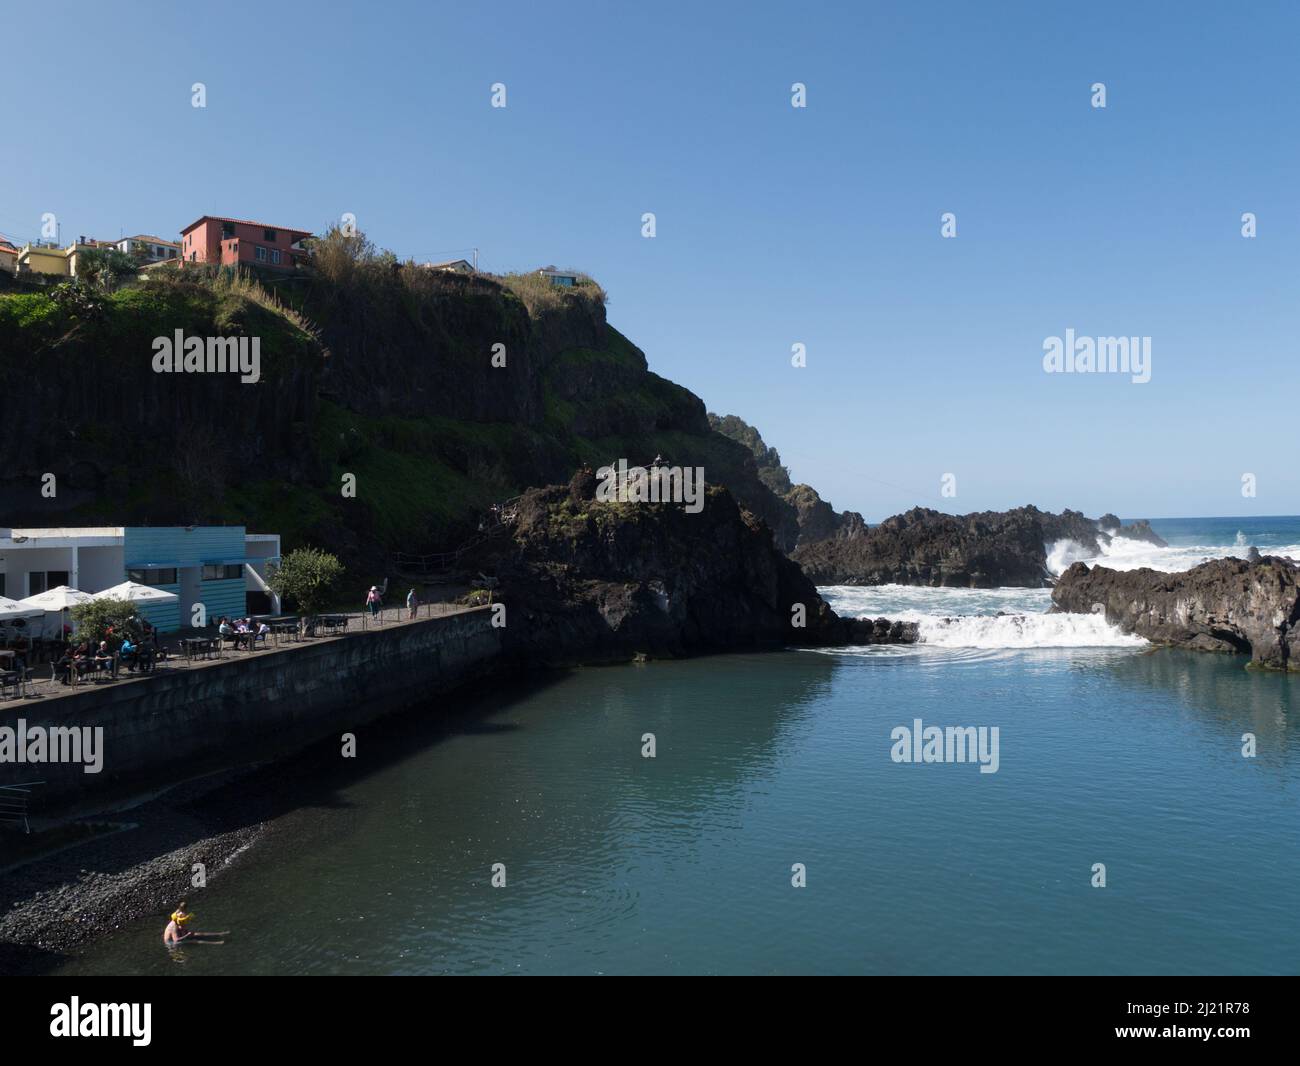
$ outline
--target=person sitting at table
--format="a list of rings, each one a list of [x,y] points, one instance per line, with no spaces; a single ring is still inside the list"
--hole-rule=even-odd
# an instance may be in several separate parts
[[[124,638],[121,646],[119,650],[120,661],[127,666],[129,672],[134,673],[139,660],[139,645],[133,643],[128,633]]]
[[[270,625],[265,621],[260,621],[257,626],[257,630],[255,640],[260,642],[265,645],[269,642],[269,638],[271,631]]]
[[[55,672],[54,676],[65,686],[70,685],[71,674],[74,664],[73,652],[70,646],[65,645],[62,655],[56,662],[54,668]]]
[[[142,673],[152,673],[157,655],[157,650],[152,638],[146,638],[137,647],[136,660]]]
[[[78,678],[82,678],[94,668],[92,653],[88,643],[84,641],[77,645],[72,653],[72,667],[76,672]]]
[[[218,630],[220,640],[235,640],[235,632],[228,619],[224,616],[219,619]]]

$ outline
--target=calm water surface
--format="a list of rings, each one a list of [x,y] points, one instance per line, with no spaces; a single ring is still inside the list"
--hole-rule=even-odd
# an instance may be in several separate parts
[[[233,930],[224,946],[193,946],[171,956],[160,943],[163,918],[140,922],[64,966],[66,973],[283,974],[595,973],[1293,973],[1300,969],[1300,747],[1295,738],[1300,679],[1244,671],[1241,659],[1137,648],[964,649],[939,647],[750,655],[579,671],[549,684],[502,695],[446,722],[442,708],[361,731],[359,760],[313,796],[290,837],[252,851],[191,902],[201,928]],[[916,718],[935,725],[998,725],[1001,769],[982,775],[974,765],[899,765],[890,760],[890,730]],[[1258,758],[1241,757],[1242,733],[1258,735]],[[790,886],[793,863],[807,865],[807,888]],[[492,864],[506,864],[507,887],[490,887]],[[1107,866],[1108,888],[1091,888],[1091,867]],[[640,756],[646,732],[657,737],[657,758]]]

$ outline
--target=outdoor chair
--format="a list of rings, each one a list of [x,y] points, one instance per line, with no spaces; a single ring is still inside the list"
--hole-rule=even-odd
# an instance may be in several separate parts
[[[17,698],[19,694],[20,688],[24,677],[16,670],[11,670],[0,673],[0,698]],[[12,697],[5,696],[6,691],[12,688]]]

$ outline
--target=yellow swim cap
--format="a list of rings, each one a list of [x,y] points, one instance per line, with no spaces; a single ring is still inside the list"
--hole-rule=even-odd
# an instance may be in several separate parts
[[[193,914],[188,914],[178,910],[171,915],[171,920],[176,922],[178,924],[182,924],[190,920]]]

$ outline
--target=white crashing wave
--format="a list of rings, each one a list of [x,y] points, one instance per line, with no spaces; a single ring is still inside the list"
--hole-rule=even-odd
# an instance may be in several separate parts
[[[829,586],[818,590],[838,614],[861,618],[887,617],[891,619],[917,622],[921,643],[934,647],[992,649],[1104,647],[1135,647],[1147,644],[1142,638],[1125,635],[1097,615],[1045,614],[1051,603],[1049,589],[972,589],[889,585],[881,586]]]
[[[1099,615],[1069,614],[1021,615],[979,615],[923,618],[919,624],[919,639],[926,644],[946,647],[995,648],[1141,647],[1147,644],[1146,640],[1135,635],[1126,635]]]
[[[1057,577],[1074,562],[1082,561],[1090,565],[1102,565],[1115,570],[1131,570],[1145,567],[1163,572],[1177,572],[1187,570],[1209,560],[1234,557],[1246,558],[1250,546],[1245,536],[1238,533],[1235,544],[1224,546],[1193,545],[1160,547],[1145,541],[1124,537],[1113,538],[1098,555],[1093,555],[1071,540],[1059,540],[1047,547],[1048,569]],[[1261,547],[1263,554],[1287,556],[1300,559],[1300,544],[1277,547]]]
[[[1092,563],[1093,559],[1092,554],[1076,542],[1070,539],[1061,539],[1052,544],[1047,552],[1047,568],[1053,575],[1058,576],[1076,562],[1081,561]]]

